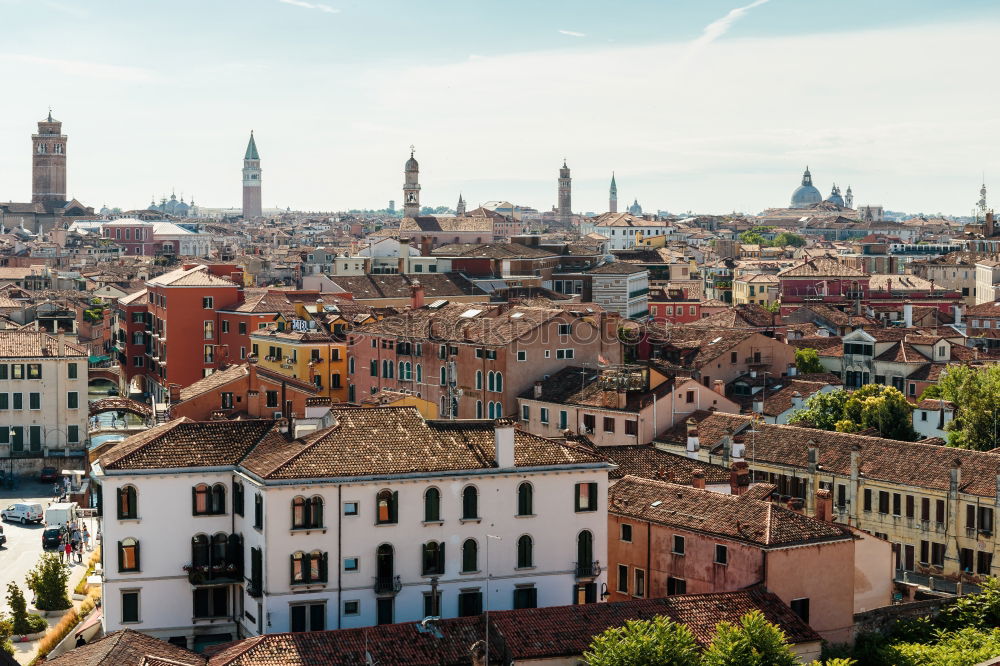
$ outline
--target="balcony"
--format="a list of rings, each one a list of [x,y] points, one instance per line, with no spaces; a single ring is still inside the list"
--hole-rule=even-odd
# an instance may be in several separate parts
[[[394,595],[399,593],[402,586],[400,576],[379,576],[375,578],[374,590],[377,595]]]
[[[600,576],[602,570],[598,560],[591,562],[575,563],[575,577],[578,579],[584,579],[595,578]]]
[[[250,579],[246,579],[246,583],[245,588],[248,595],[254,598],[259,598],[263,596],[262,587],[262,583],[259,581]]]
[[[230,583],[239,583],[243,581],[243,569],[241,565],[234,563],[222,563],[210,565],[184,565],[183,570],[187,573],[190,584],[197,586],[204,585],[216,585]]]
[[[645,295],[649,293],[649,288],[643,288],[629,292],[629,298],[634,298]]]

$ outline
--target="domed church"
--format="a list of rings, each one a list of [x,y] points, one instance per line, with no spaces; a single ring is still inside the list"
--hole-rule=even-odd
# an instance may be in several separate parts
[[[840,188],[835,184],[833,184],[831,194],[827,197],[826,201],[832,203],[833,203],[842,208],[845,207],[845,201],[842,196]]]
[[[812,176],[807,166],[803,175],[801,185],[793,192],[790,203],[790,208],[806,208],[823,200],[822,196],[818,189],[812,183]]]

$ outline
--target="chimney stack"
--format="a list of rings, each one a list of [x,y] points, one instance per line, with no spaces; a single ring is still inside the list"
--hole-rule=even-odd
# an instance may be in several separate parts
[[[704,490],[706,486],[705,474],[703,469],[697,468],[692,471],[692,485],[694,488]]]
[[[815,495],[815,518],[822,521],[828,522],[832,522],[833,517],[832,506],[832,495],[829,489],[819,489]]]
[[[911,302],[908,300],[904,302],[903,309],[903,319],[905,328],[911,328],[913,325],[913,307]]]
[[[424,306],[424,286],[417,280],[413,280],[410,286],[411,292],[411,307],[415,309],[420,308]]]
[[[180,402],[180,396],[181,386],[178,384],[170,384],[168,388],[169,393],[169,397],[170,403],[175,404]]]
[[[953,461],[950,473],[950,482],[951,490],[954,494],[961,487],[961,469],[962,463],[961,459],[956,457]]]
[[[713,383],[713,390],[720,395],[725,396],[725,385],[724,381],[720,379],[716,379]]]
[[[422,236],[420,242],[420,252],[421,256],[427,257],[431,256],[431,238],[428,236]]]
[[[65,330],[60,327],[57,334],[57,356],[62,358],[65,354]]]
[[[495,461],[498,468],[503,469],[509,469],[515,467],[515,444],[514,446],[515,434],[514,421],[511,419],[504,418],[494,421],[494,429]]]
[[[697,422],[692,418],[687,419],[687,433],[686,448],[688,457],[696,458],[700,449],[700,442]]]
[[[800,498],[794,497],[790,497],[787,502],[787,508],[798,513],[802,513],[804,504],[804,501]]]
[[[750,473],[748,463],[744,461],[736,461],[730,467],[730,490],[731,494],[736,496],[744,494],[750,485]]]
[[[625,409],[627,405],[628,398],[627,391],[623,387],[619,387],[616,394],[617,402],[617,409]]]
[[[804,402],[801,394],[797,390],[792,392],[792,407],[795,409],[803,409]]]
[[[962,308],[960,304],[954,304],[953,307],[953,311],[954,325],[958,326],[962,325]]]
[[[542,398],[542,387],[543,385],[542,381],[535,381],[533,389],[533,396],[536,400]]]

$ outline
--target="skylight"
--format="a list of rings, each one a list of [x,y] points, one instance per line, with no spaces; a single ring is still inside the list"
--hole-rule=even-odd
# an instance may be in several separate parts
[[[662,503],[662,501],[660,500],[656,500],[649,505],[652,507],[657,507],[661,505]]]
[[[466,318],[471,318],[476,316],[482,312],[482,310],[476,309],[471,309],[462,313],[459,317]]]
[[[524,313],[522,312],[516,312],[512,314],[511,314],[510,318],[519,318],[523,317]]]

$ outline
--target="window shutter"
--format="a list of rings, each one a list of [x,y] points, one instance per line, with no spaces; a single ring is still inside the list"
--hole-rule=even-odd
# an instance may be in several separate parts
[[[293,553],[290,557],[290,567],[289,572],[290,576],[289,579],[291,584],[294,584],[296,582],[294,577],[295,563],[295,559]]]
[[[593,483],[589,483],[589,488],[588,499],[589,505],[587,508],[591,510],[596,510],[598,502],[597,501],[598,484],[595,482],[591,482]]]
[[[196,487],[192,487],[192,514],[197,516],[197,492]]]
[[[976,509],[975,505],[967,504],[967,508],[966,525],[967,528],[975,528],[976,524]]]
[[[328,579],[328,555],[325,551],[321,556],[319,570],[320,580],[325,583]]]
[[[120,488],[116,490],[117,498],[117,516],[119,520],[125,517],[125,513],[123,510],[124,488]]]
[[[444,575],[445,571],[445,543],[441,542],[438,547],[437,568],[437,573]]]
[[[140,544],[137,540],[134,546],[134,569],[137,571],[141,571],[140,554]]]
[[[118,562],[118,567],[119,571],[123,571],[124,560],[123,555],[122,542],[118,540],[117,544]]]
[[[390,522],[394,523],[398,522],[398,491],[393,491],[390,508]]]

